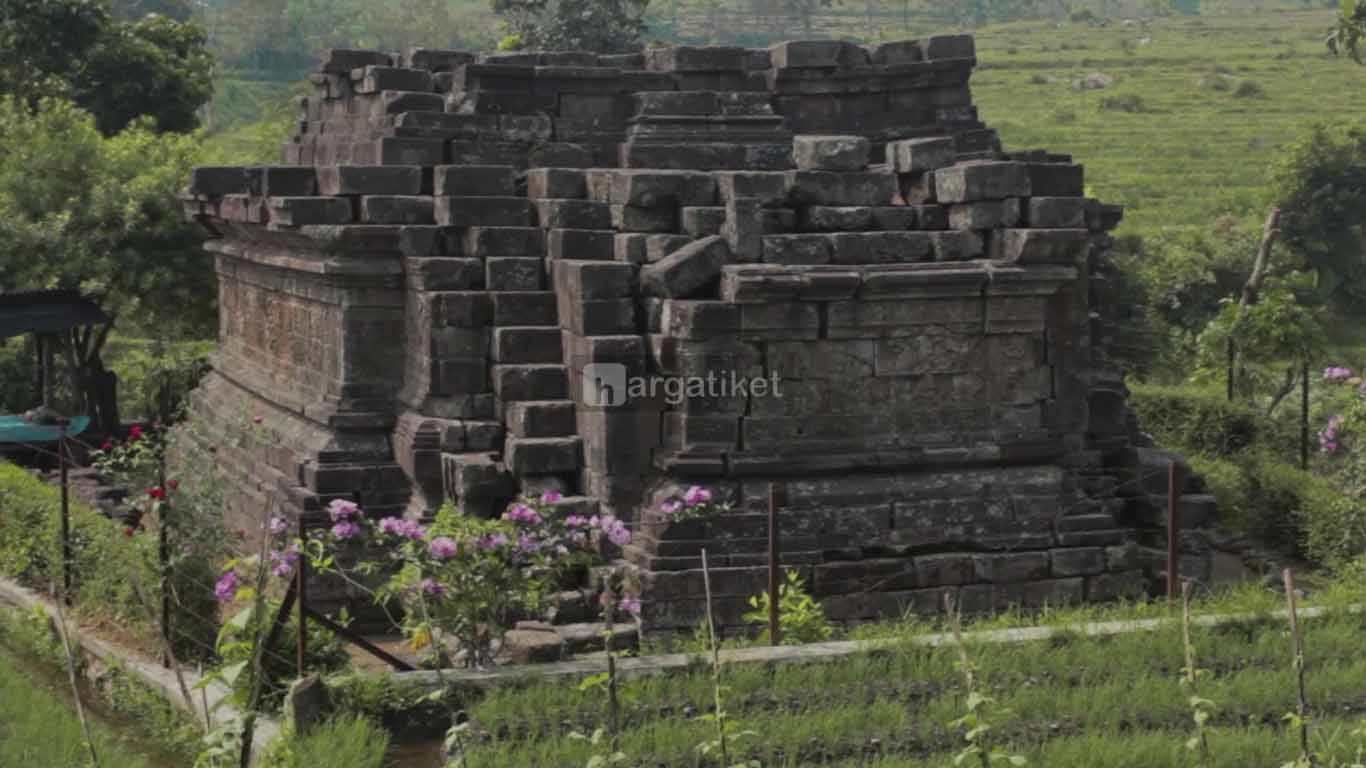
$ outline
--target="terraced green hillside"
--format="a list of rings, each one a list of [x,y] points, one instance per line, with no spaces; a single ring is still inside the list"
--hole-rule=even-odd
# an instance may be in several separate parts
[[[1366,82],[1366,68],[1330,56],[1321,41],[1333,15],[1327,11],[1268,11],[1263,13],[1158,19],[1143,25],[1112,22],[1102,28],[1082,23],[1031,22],[984,28],[977,33],[980,68],[973,81],[974,96],[985,120],[1000,131],[1008,148],[1044,147],[1073,154],[1086,167],[1093,194],[1128,208],[1122,233],[1144,233],[1169,226],[1206,228],[1222,215],[1261,220],[1269,199],[1265,187],[1266,169],[1282,144],[1297,137],[1316,121],[1366,120],[1366,102],[1359,97]],[[1076,81],[1094,74],[1114,80],[1103,90],[1079,90]]]

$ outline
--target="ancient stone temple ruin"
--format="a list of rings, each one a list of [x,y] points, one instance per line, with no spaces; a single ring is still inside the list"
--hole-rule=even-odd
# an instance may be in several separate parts
[[[220,283],[220,360],[193,403],[208,431],[232,435],[253,414],[269,449],[218,451],[242,511],[272,499],[295,514],[317,513],[332,497],[358,497],[371,515],[428,515],[449,498],[470,514],[494,514],[519,494],[558,490],[568,511],[614,513],[638,529],[620,556],[641,570],[650,627],[689,627],[702,611],[701,549],[708,549],[720,616],[732,623],[763,584],[769,483],[780,482],[784,562],[800,568],[834,620],[857,621],[911,607],[932,609],[946,587],[969,609],[1113,597],[1148,589],[1136,533],[1149,518],[1148,493],[1165,488],[1165,474],[1151,482],[1120,374],[1105,356],[1107,250],[1121,211],[1083,197],[1083,169],[1064,154],[1005,152],[970,100],[974,39],[959,34],[866,47],[831,41],[781,43],[766,49],[675,46],[632,54],[330,51],[279,166],[197,168],[186,203],[208,230]],[[659,503],[689,484],[703,484],[734,505],[715,521],[671,522]]]

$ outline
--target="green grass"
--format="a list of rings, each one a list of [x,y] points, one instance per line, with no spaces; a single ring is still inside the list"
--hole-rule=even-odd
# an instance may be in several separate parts
[[[1120,233],[1149,234],[1168,226],[1207,229],[1220,216],[1260,223],[1271,199],[1265,185],[1268,165],[1277,155],[1278,147],[1302,135],[1313,123],[1366,119],[1366,104],[1344,97],[1366,86],[1366,68],[1328,54],[1322,40],[1333,11],[1285,11],[1156,19],[1143,28],[1112,23],[1102,28],[1073,23],[1035,22],[990,26],[976,32],[979,68],[972,81],[974,98],[984,121],[999,131],[1008,149],[1044,148],[1070,154],[1086,166],[1088,185],[1095,196],[1127,207]],[[1076,79],[1099,72],[1115,79],[1105,90],[1076,90]],[[1137,97],[1140,110],[1101,109],[1102,102]],[[1238,96],[1242,94],[1260,87],[1262,96]]]
[[[288,734],[274,745],[263,762],[263,768],[383,768],[390,737],[376,724],[365,718],[345,715],[325,721],[304,735]]]
[[[57,679],[27,673],[16,658],[8,655],[0,647],[0,765],[30,768],[76,768],[89,765],[89,756],[80,724],[71,706],[69,693]],[[92,716],[92,729],[100,766],[104,768],[172,768],[175,764],[148,753],[108,722]]]
[[[970,649],[978,675],[995,701],[994,737],[1038,766],[1185,766],[1190,709],[1178,679],[1184,662],[1179,627],[1154,631],[1098,639],[1067,632],[1049,641],[1009,645],[975,645]],[[741,739],[738,754],[758,759],[767,768],[790,765],[950,765],[962,744],[961,734],[948,724],[963,714],[965,693],[954,648],[896,644],[834,663],[802,666],[735,666],[726,668],[726,710],[751,736]],[[1278,765],[1294,757],[1296,746],[1280,719],[1295,706],[1295,686],[1287,633],[1282,620],[1259,619],[1194,631],[1198,667],[1208,670],[1199,693],[1217,703],[1212,739],[1217,765]],[[583,765],[592,749],[569,732],[589,733],[606,722],[602,695],[562,684],[538,683],[495,691],[468,709],[473,722],[470,764],[488,768],[534,765]],[[712,697],[709,669],[701,662],[690,672],[625,682],[621,747],[633,765],[697,766],[696,746],[709,740],[714,726],[705,719]],[[1366,706],[1366,661],[1358,651],[1366,616],[1341,612],[1306,621],[1307,675],[1316,744],[1326,753],[1347,757],[1366,742],[1352,732]],[[1253,599],[1245,593],[1221,605],[1239,608],[1272,607],[1273,598]],[[1143,611],[1170,616],[1165,607]]]

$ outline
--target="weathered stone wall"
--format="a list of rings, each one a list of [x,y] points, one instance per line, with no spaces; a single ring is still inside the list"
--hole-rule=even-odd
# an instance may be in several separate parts
[[[223,303],[221,364],[196,401],[196,410],[225,435],[244,432],[234,410],[260,413],[255,442],[230,456],[247,506],[269,497],[304,515],[333,497],[358,495],[371,513],[426,515],[450,498],[471,514],[493,514],[519,493],[563,492],[563,512],[619,514],[639,531],[621,556],[642,571],[648,623],[662,629],[690,626],[701,612],[700,551],[709,550],[722,618],[734,623],[762,582],[769,483],[781,485],[784,563],[803,571],[834,617],[853,622],[910,606],[931,608],[948,588],[970,609],[1113,597],[1147,589],[1135,532],[1150,511],[1145,463],[1119,372],[1104,355],[1106,256],[1120,210],[1083,197],[1082,168],[1065,155],[1005,152],[971,105],[972,38],[950,35],[865,48],[841,42],[789,42],[768,49],[672,47],[623,56],[553,53],[494,54],[417,50],[405,55],[333,50],[325,60],[280,167],[197,169],[186,208],[214,232]],[[772,381],[774,390],[604,399],[605,370],[648,381],[697,377]],[[720,520],[680,523],[663,516],[659,502],[691,483],[706,484],[734,505]]]

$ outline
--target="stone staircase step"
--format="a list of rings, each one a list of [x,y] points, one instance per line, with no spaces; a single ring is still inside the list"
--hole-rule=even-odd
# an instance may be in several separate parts
[[[492,512],[492,504],[499,499],[508,497],[515,491],[515,485],[505,466],[490,452],[472,452],[468,453],[441,453],[442,478],[447,495],[454,499],[466,513]]]
[[[556,625],[555,630],[562,640],[569,656],[605,650],[607,624],[601,622],[584,622]],[[634,622],[617,612],[618,621],[613,624],[611,635],[614,651],[631,650],[638,648],[639,636]]]
[[[565,496],[550,505],[557,514],[564,516],[577,515],[583,517],[591,517],[598,514],[600,505],[598,500],[588,496]]]
[[[576,590],[567,590],[551,595],[542,620],[552,625],[562,625],[591,622],[598,617],[600,612],[595,593]]]
[[[494,362],[501,363],[559,364],[563,361],[560,328],[551,326],[506,326],[493,328],[491,355]]]
[[[516,475],[550,475],[577,471],[581,467],[582,455],[582,439],[576,435],[571,437],[531,438],[509,437],[506,441],[503,455],[506,466]]]
[[[514,402],[524,401],[566,400],[569,396],[568,375],[564,366],[559,364],[505,364],[493,366],[493,386],[496,397],[504,405]]]
[[[1106,513],[1096,513],[1066,516],[1058,519],[1056,525],[1059,532],[1069,532],[1093,530],[1102,530],[1115,528],[1117,524],[1114,515]]]
[[[517,326],[545,326],[558,327],[559,321],[555,295],[552,291],[494,291],[488,293],[493,309],[492,325],[496,327]]]
[[[521,438],[560,437],[574,435],[577,429],[575,403],[570,400],[528,400],[509,403],[505,416],[507,428],[510,435]]]

